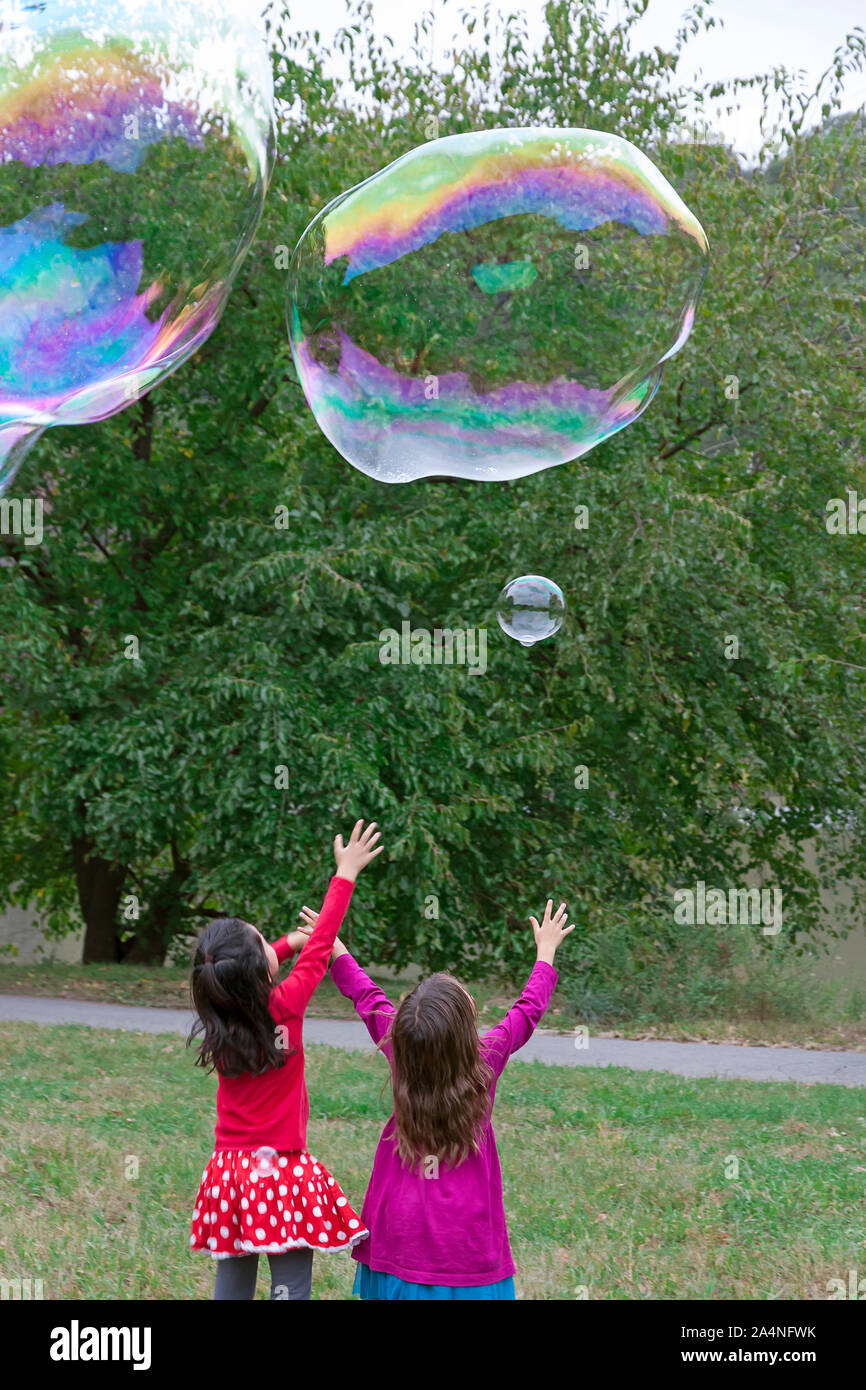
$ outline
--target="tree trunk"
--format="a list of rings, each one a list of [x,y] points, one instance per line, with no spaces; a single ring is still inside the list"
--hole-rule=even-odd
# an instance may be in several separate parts
[[[161,883],[151,899],[135,936],[127,942],[122,958],[126,962],[138,964],[162,964],[171,939],[185,923],[187,905],[184,898],[184,887],[192,872],[190,861],[181,857],[174,843],[171,844],[173,867],[171,874]]]
[[[127,867],[110,862],[100,855],[92,853],[92,842],[85,836],[73,836],[72,851],[79,903],[85,924],[83,963],[116,962],[119,958],[119,945],[117,935],[117,915]]]

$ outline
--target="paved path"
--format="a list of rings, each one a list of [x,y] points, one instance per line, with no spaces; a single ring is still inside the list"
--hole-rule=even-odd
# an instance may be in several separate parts
[[[850,1086],[866,1086],[866,1053],[671,1041],[589,1038],[589,1047],[578,1049],[572,1036],[537,1033],[516,1056],[517,1060],[563,1065],[620,1066],[642,1071],[663,1071],[691,1077],[720,1077],[761,1080],[821,1082]],[[153,1033],[188,1033],[193,1015],[184,1010],[116,1005],[77,1000],[0,994],[0,1020],[19,1020],[47,1024],[70,1024]],[[307,1018],[304,1027],[305,1041],[350,1050],[371,1050],[372,1044],[361,1022]]]

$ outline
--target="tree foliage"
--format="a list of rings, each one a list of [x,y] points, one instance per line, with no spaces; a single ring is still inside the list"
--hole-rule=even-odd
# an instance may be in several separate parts
[[[633,31],[646,3],[629,3],[616,25],[594,3],[554,0],[541,53],[530,52],[522,19],[469,21],[442,71],[428,67],[422,25],[415,57],[397,59],[362,4],[337,40],[349,75],[339,84],[317,37],[296,35],[286,14],[271,32],[283,128],[264,221],[218,330],[186,367],[136,406],[96,427],[49,431],[30,456],[12,494],[46,499],[46,538],[39,548],[2,535],[0,898],[40,904],[47,928],[61,933],[85,916],[88,958],[158,958],[168,942],[218,911],[244,916],[277,935],[326,885],[331,835],[360,815],[381,821],[389,852],[360,886],[349,939],[374,960],[463,969],[514,968],[527,957],[526,917],[548,894],[566,897],[588,941],[614,916],[648,932],[670,917],[671,885],[738,882],[755,867],[785,891],[786,935],[815,926],[820,882],[806,870],[800,848],[822,823],[846,827],[824,868],[835,879],[854,875],[861,859],[864,791],[864,542],[826,531],[826,501],[866,485],[863,461],[864,124],[841,115],[832,89],[820,125],[800,118],[784,76],[776,75],[786,137],[753,169],[717,140],[695,140],[683,131],[691,95],[676,75],[690,40],[713,16],[697,5],[670,51],[639,51]],[[579,461],[508,485],[437,479],[388,488],[348,468],[316,428],[295,378],[285,334],[285,255],[319,207],[427,137],[434,117],[441,134],[511,124],[580,125],[615,131],[644,147],[700,218],[710,237],[712,266],[692,336],[645,415]],[[570,622],[557,639],[526,652],[497,629],[494,600],[509,577],[548,573],[568,595]],[[381,665],[379,633],[408,619],[414,627],[486,627],[489,668]],[[128,894],[140,901],[139,919],[123,915]],[[855,35],[839,62],[860,61]]]

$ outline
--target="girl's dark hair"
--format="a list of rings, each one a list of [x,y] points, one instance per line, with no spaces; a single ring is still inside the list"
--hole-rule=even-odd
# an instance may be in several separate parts
[[[220,918],[210,922],[201,934],[195,954],[190,985],[191,1001],[198,1016],[188,1037],[188,1046],[198,1034],[202,1034],[196,1065],[232,1078],[245,1073],[260,1074],[271,1068],[282,1067],[289,1053],[277,1045],[276,1025],[268,1006],[272,985],[267,961],[260,938],[248,924],[237,918]]]
[[[433,1156],[456,1166],[479,1149],[490,1113],[489,1089],[493,1075],[480,1050],[474,1002],[454,977],[440,972],[421,982],[400,1004],[388,1036],[392,1046],[392,1071],[397,1149],[403,1163],[411,1167],[424,1157]]]

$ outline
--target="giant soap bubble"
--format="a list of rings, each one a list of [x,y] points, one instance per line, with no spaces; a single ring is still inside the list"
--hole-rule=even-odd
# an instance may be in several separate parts
[[[664,362],[680,349],[690,332],[707,264],[707,241],[702,227],[665,178],[636,147],[615,135],[579,129],[511,129],[444,137],[416,149],[326,206],[307,228],[295,252],[289,308],[290,334],[297,373],[320,429],[345,458],[363,473],[390,483],[437,474],[491,480],[519,477],[578,457],[637,418],[656,392]]]
[[[258,223],[272,163],[274,135],[272,76],[263,26],[243,0],[48,0],[7,10],[0,60],[0,493],[28,448],[47,425],[85,423],[109,416],[152,387],[191,355],[213,330]]]

